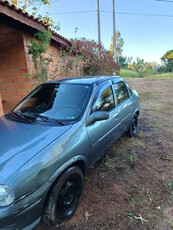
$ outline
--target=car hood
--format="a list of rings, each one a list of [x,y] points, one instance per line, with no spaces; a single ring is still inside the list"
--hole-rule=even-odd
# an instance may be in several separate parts
[[[5,181],[19,169],[23,165],[48,145],[62,135],[68,130],[72,127],[72,125],[58,126],[53,126],[48,124],[44,122],[40,123],[36,123],[36,122],[29,124],[22,123],[7,119],[4,115],[0,119],[0,184],[5,183]]]

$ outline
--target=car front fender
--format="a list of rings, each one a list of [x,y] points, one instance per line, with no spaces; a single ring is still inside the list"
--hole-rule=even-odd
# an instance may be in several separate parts
[[[72,165],[76,164],[75,163],[77,164],[78,162],[82,162],[83,167],[84,165],[84,170],[82,171],[86,171],[87,161],[85,157],[81,155],[77,155],[70,159],[57,169],[54,173],[49,179],[48,181],[51,183],[53,183],[64,171]]]

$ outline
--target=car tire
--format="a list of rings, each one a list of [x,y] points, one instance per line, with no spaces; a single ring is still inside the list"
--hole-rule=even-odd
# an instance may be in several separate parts
[[[78,205],[80,197],[82,192],[83,186],[83,174],[80,168],[75,166],[68,169],[62,174],[53,187],[50,192],[43,212],[43,217],[42,215],[43,222],[52,227],[59,226],[66,222],[67,220],[71,218],[75,211]]]
[[[129,129],[127,132],[128,136],[133,137],[137,136],[138,130],[138,117],[136,114],[132,119],[130,124]]]

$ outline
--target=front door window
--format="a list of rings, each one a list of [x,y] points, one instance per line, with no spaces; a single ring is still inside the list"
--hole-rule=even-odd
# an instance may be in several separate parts
[[[115,108],[115,104],[112,90],[111,86],[108,87],[102,91],[100,93],[95,102],[93,106],[92,112],[97,111],[106,111],[108,112]]]

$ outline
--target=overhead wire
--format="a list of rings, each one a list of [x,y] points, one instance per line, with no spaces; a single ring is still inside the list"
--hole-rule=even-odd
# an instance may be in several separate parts
[[[166,2],[173,3],[173,1],[169,0],[153,0],[155,1]]]
[[[63,12],[52,14],[50,15],[61,15],[74,14],[88,13],[93,13],[98,11],[95,10],[91,10],[93,11],[81,11],[67,12]]]
[[[172,18],[173,16],[173,15],[169,15],[155,14],[140,13],[128,12],[116,12],[116,14],[128,15],[141,16],[156,17],[163,17]],[[104,13],[113,13],[110,11],[101,11]]]
[[[173,18],[173,15],[156,14],[149,14],[143,13],[127,12],[116,12],[116,14],[124,15],[139,16],[157,17],[160,17]],[[52,15],[60,15],[75,14],[90,13],[94,13],[98,12],[95,10],[91,10],[93,11],[81,11],[65,12],[61,12],[53,14],[49,14]],[[102,10],[99,12],[104,13],[111,13],[112,15],[112,11],[108,11]]]

